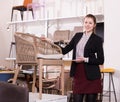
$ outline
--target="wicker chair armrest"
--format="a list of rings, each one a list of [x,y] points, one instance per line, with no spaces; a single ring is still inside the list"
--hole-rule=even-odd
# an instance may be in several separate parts
[[[53,43],[48,41],[44,41],[39,38],[40,37],[35,37],[35,45],[38,53],[44,54],[48,54],[46,55],[51,54],[62,54],[62,52],[61,48],[57,45]]]

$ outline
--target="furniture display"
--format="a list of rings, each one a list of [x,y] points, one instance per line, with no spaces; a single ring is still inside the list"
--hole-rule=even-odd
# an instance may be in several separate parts
[[[63,60],[62,62],[61,58],[56,60],[56,56],[59,54],[55,54],[55,56],[53,56],[53,53],[49,53],[49,55],[44,53],[43,54],[44,50],[46,53],[50,51],[51,47],[46,50],[46,48],[41,49],[42,47],[48,45],[43,43],[41,47],[41,42],[39,42],[38,38],[34,38],[38,40],[34,40],[32,39],[35,37],[31,38],[25,37],[25,39],[24,38],[23,34],[22,37],[23,39],[29,41],[27,42],[31,42],[34,46],[35,47],[31,49],[36,49],[35,54],[36,52],[40,54],[37,54],[37,58],[34,59],[37,59],[37,63],[36,60],[34,64],[33,63],[31,63],[37,67],[40,67],[38,68],[39,70],[39,87],[40,99],[42,96],[42,77],[41,72],[43,75],[42,71],[42,67],[45,66],[53,66],[53,65],[57,66],[57,65],[61,66],[61,92],[63,96],[64,93],[64,70],[63,65],[64,67]],[[78,23],[79,21],[80,25],[84,17],[82,14],[82,16],[66,17],[50,18],[38,19],[26,21],[22,21],[10,22],[9,25],[13,25],[12,26],[17,28],[21,27],[23,28],[21,32],[25,32],[27,27],[31,26],[30,25],[34,26],[33,25],[37,26],[35,25],[40,25],[44,23],[45,27],[41,30],[45,31],[45,36],[48,36],[48,30],[51,25],[57,24],[57,27],[56,28],[61,28],[58,26],[62,26],[59,24],[67,24],[65,23],[69,24],[75,22],[73,23]],[[101,15],[96,15],[96,17],[99,17],[98,22],[101,21],[103,21],[104,15],[99,14]],[[20,64],[17,62],[19,68],[17,68],[18,72],[16,71],[17,74],[15,75],[17,78],[18,73],[20,68],[22,68],[21,64],[26,64],[24,63],[20,63]],[[63,40],[63,41],[68,43],[68,40],[64,39],[57,39],[59,40]],[[65,38],[71,38],[69,37],[71,36],[66,34],[67,37]],[[35,83],[34,81],[36,80],[34,79],[33,83],[33,87]],[[19,30],[20,29],[15,29],[15,32]],[[59,29],[57,29],[56,34],[58,30],[59,33],[60,32]],[[32,89],[34,92],[34,86]],[[57,51],[60,53],[61,53],[61,51]],[[68,31],[67,31],[68,33],[70,32]],[[37,69],[36,67],[35,71]],[[19,35],[20,36],[21,38],[21,35]],[[29,35],[32,36],[34,35]],[[26,52],[27,54],[27,49]],[[35,42],[37,41],[37,43]],[[41,51],[39,51],[40,49]],[[35,75],[37,74],[33,74]],[[33,75],[33,79],[34,77]],[[42,55],[41,53],[42,52]]]
[[[14,36],[15,36],[16,50],[16,69],[13,81],[13,84],[15,84],[18,75],[20,70],[21,70],[23,65],[32,65],[35,69],[33,75],[33,79],[32,92],[36,91],[35,90],[36,73],[38,67],[39,73],[39,94],[40,100],[42,97],[42,72],[43,66],[61,66],[61,94],[64,95],[64,64],[62,59],[63,55],[62,56],[61,48],[60,48],[56,45],[52,43],[45,41],[43,41],[38,37],[34,35],[30,34],[20,33],[16,32]]]

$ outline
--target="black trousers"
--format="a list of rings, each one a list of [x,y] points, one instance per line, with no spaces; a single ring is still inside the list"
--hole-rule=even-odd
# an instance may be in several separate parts
[[[83,101],[85,98],[85,102],[97,102],[96,98],[97,100],[97,94],[74,94],[73,97],[73,102],[83,102]]]

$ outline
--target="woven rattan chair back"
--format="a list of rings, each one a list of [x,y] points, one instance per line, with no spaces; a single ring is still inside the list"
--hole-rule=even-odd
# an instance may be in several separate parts
[[[69,41],[70,31],[71,30],[56,30],[54,33],[53,37],[53,41],[56,42],[61,41],[68,42]]]
[[[36,48],[35,48],[34,44],[29,41],[28,41],[17,35],[15,35],[16,50],[16,62],[19,66],[19,64],[25,65],[24,64],[30,65],[37,64],[36,52]]]
[[[16,32],[16,34],[26,40],[27,40],[35,45],[37,53],[36,51],[36,53],[45,54],[43,55],[56,54],[61,54],[62,52],[60,47],[50,42],[41,40],[39,37],[32,34],[24,33]]]

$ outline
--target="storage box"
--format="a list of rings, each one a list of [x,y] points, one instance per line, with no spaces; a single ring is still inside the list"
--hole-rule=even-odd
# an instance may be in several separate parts
[[[6,82],[11,78],[13,78],[14,72],[12,71],[0,71],[0,81],[5,81]]]

